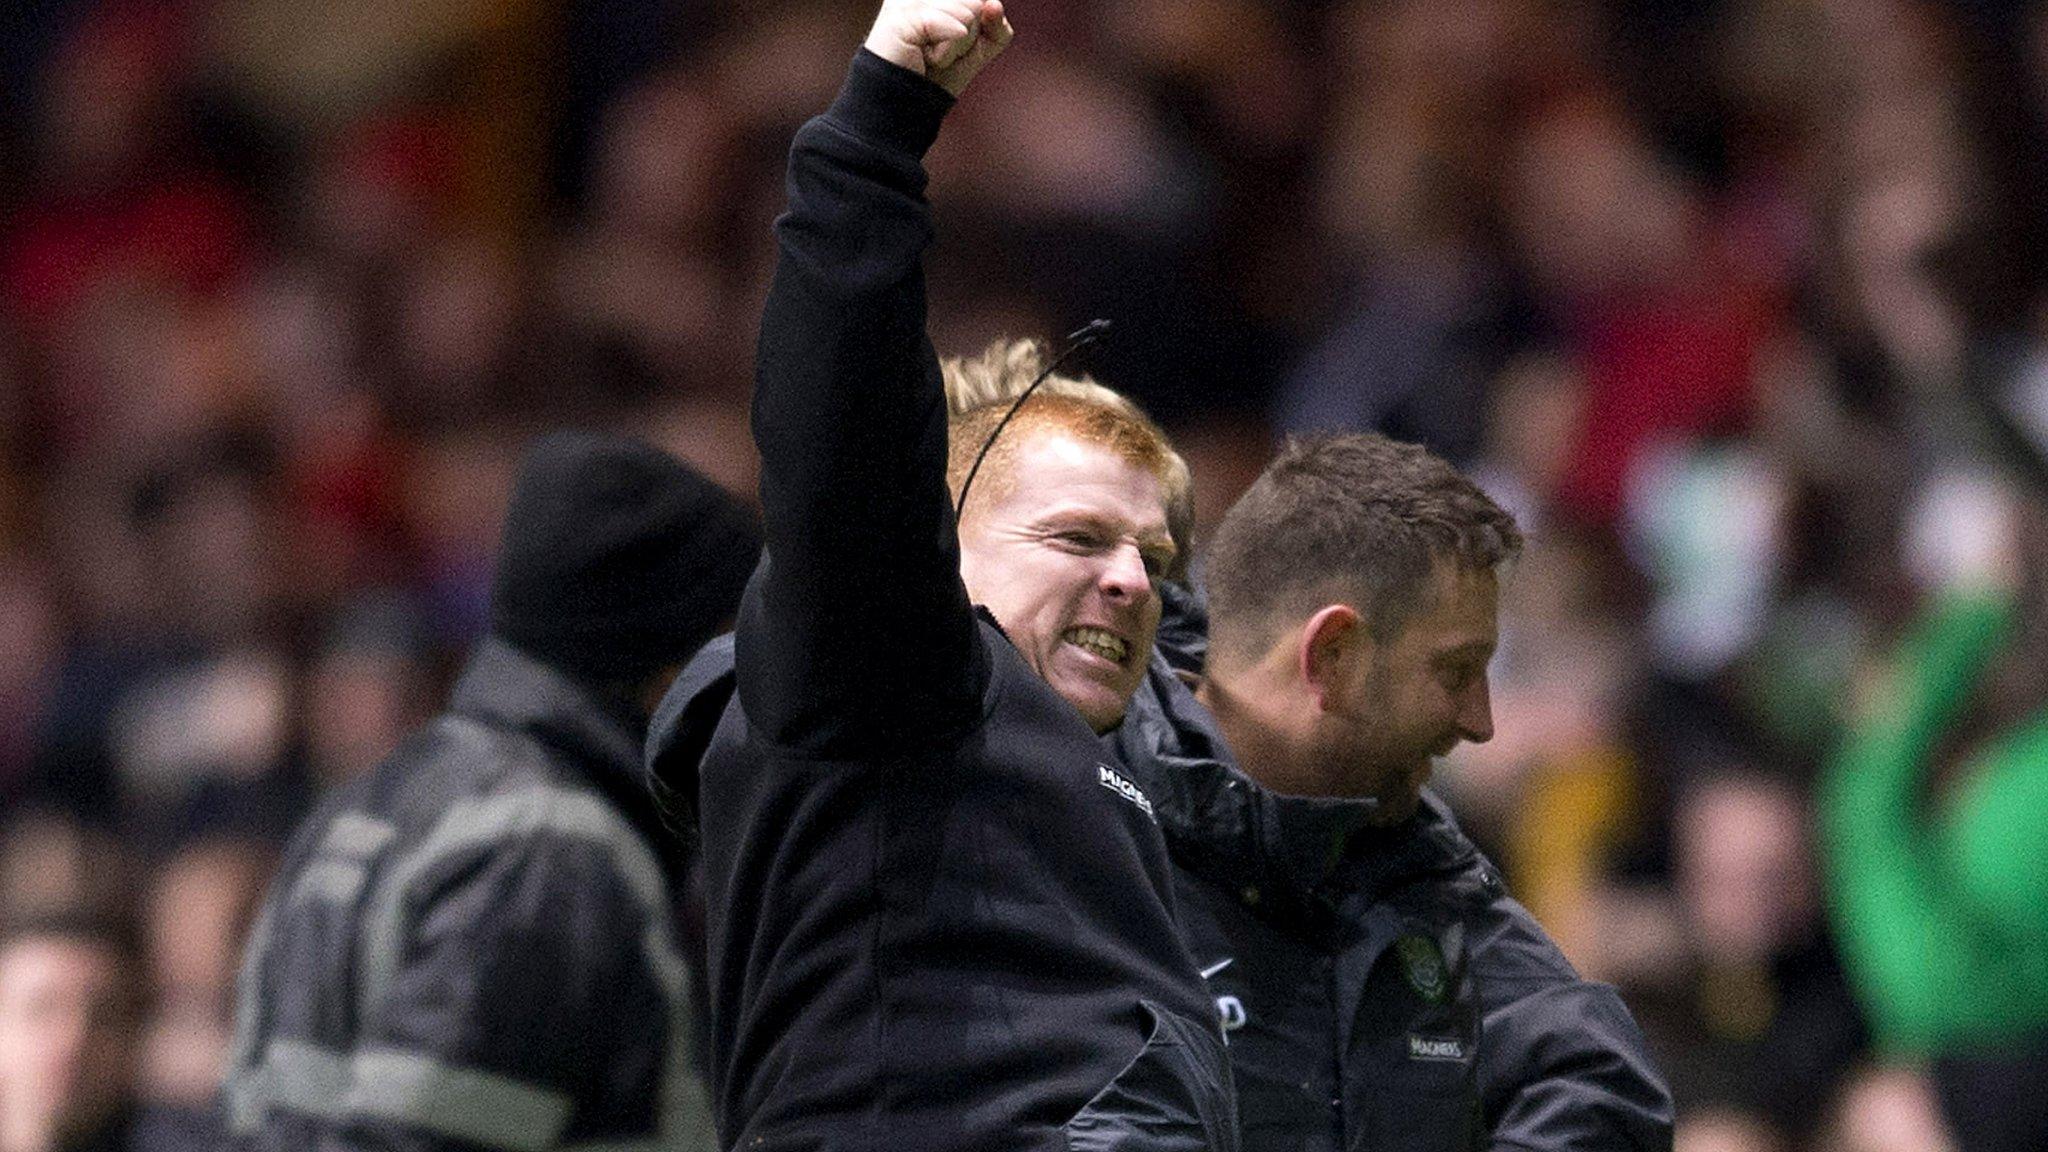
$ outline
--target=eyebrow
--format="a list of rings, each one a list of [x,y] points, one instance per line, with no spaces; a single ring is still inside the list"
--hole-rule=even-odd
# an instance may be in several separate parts
[[[1171,568],[1180,555],[1180,547],[1167,528],[1142,528],[1128,534],[1111,523],[1115,518],[1085,507],[1066,506],[1049,509],[1033,521],[1042,529],[1051,529],[1070,524],[1086,524],[1134,536],[1137,547],[1148,563],[1156,565],[1162,571]]]

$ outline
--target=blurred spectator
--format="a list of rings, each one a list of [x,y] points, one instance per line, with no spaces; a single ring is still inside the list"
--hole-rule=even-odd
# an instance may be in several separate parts
[[[491,572],[516,459],[517,443],[504,428],[476,425],[461,430],[413,440],[402,474],[401,502],[416,554],[412,574],[431,640],[454,652],[479,639],[486,630]]]
[[[1634,483],[1624,498],[1625,538],[1655,589],[1646,624],[1649,655],[1658,672],[1694,685],[1711,680],[1757,643],[1775,599],[1785,559],[1791,485],[1780,469],[1748,442],[1682,442],[1639,452]]]
[[[231,284],[247,264],[252,220],[236,192],[183,148],[174,110],[183,73],[184,32],[174,5],[112,1],[88,7],[44,64],[36,105],[38,131],[32,140],[34,184],[0,239],[0,301],[6,315],[31,335],[48,335],[72,310],[123,284],[161,285],[192,292],[213,292]]]
[[[1485,241],[1488,203],[1505,142],[1496,107],[1518,83],[1517,51],[1532,71],[1549,55],[1533,9],[1513,2],[1471,5],[1462,20],[1449,21],[1427,3],[1343,5],[1330,20],[1342,36],[1336,62],[1347,82],[1332,95],[1339,103],[1314,178],[1314,223],[1321,260],[1297,258],[1297,264],[1321,275],[1339,310],[1310,297],[1301,301],[1328,324],[1281,388],[1275,422],[1290,432],[1371,427],[1430,445],[1456,459],[1470,459],[1479,447],[1484,380],[1518,327],[1516,294],[1506,263]]]
[[[233,989],[243,943],[275,861],[273,847],[264,841],[214,834],[185,844],[156,866],[144,902],[150,981],[155,1000],[141,1036],[138,1094],[147,1101],[184,1114],[190,1127],[199,1128],[209,1117],[226,1064],[233,1019]]]
[[[1494,850],[1516,880],[1518,893],[1570,957],[1583,962],[1583,895],[1647,807],[1633,749],[1621,729],[1629,681],[1640,660],[1640,645],[1615,610],[1628,592],[1611,544],[1560,521],[1554,511],[1570,462],[1570,435],[1583,404],[1584,383],[1571,361],[1554,352],[1528,351],[1511,358],[1493,382],[1484,419],[1485,441],[1472,475],[1529,530],[1524,553],[1502,588],[1502,634],[1492,673],[1496,710],[1515,719],[1486,744],[1461,746],[1446,765],[1438,784],[1456,803],[1461,823],[1478,842]]]
[[[135,1032],[141,1009],[139,966],[133,944],[116,928],[96,919],[50,915],[10,921],[0,932],[0,1151],[15,1152],[120,1152],[146,1147],[136,1139],[132,1089]]]
[[[2042,675],[2040,517],[1998,484],[1954,477],[1927,490],[1917,552],[1932,577],[1932,598],[1880,678],[1868,685],[1822,792],[1832,888],[1849,965],[1885,1053],[1898,1058],[1932,1060],[1933,1080],[1947,1121],[1966,1149],[2039,1149],[2048,1138],[2048,956],[2048,710],[2048,680]]]
[[[402,736],[426,718],[434,691],[423,656],[425,647],[416,613],[397,594],[368,594],[338,613],[307,672],[302,693],[303,765],[310,782],[322,791],[360,777],[395,748]]]
[[[17,795],[30,769],[35,734],[34,725],[53,688],[61,638],[47,578],[39,570],[0,550],[0,799]]]
[[[1502,638],[1493,673],[1495,711],[1516,720],[1486,744],[1458,749],[1440,780],[1477,840],[1497,847],[1525,902],[1573,962],[1598,973],[1601,927],[1589,902],[1602,881],[1640,839],[1642,825],[1655,808],[1655,781],[1646,778],[1637,746],[1627,738],[1622,718],[1638,656],[1634,640],[1602,609],[1614,600],[1601,557],[1585,541],[1555,531],[1534,537],[1503,589]]]
[[[1829,1139],[1843,1152],[1957,1152],[1956,1140],[1943,1120],[1935,1094],[1925,1075],[1917,1070],[1895,1066],[1863,1070],[1853,1077],[1830,1121]]]
[[[656,381],[737,395],[747,376],[751,344],[728,320],[742,304],[720,240],[732,214],[740,109],[723,104],[698,76],[671,71],[653,75],[612,106],[593,157],[592,183],[582,223],[563,237],[550,270],[550,292],[568,343],[643,363]]]
[[[1676,934],[1661,954],[1638,939],[1608,955],[1602,969],[1629,989],[1681,1108],[1680,1144],[1692,1136],[1746,1149],[1809,1146],[1825,1116],[1814,1105],[1835,1098],[1864,1047],[1862,1020],[1836,962],[1820,912],[1804,807],[1791,783],[1739,767],[1714,771],[1681,786],[1673,817]],[[1615,918],[1604,925],[1611,939],[1650,923],[1638,907],[1632,919]]]
[[[1561,493],[1561,509],[1594,523],[1608,523],[1620,510],[1625,489],[1643,451],[1672,437],[1738,430],[1746,424],[1756,349],[1775,319],[1771,283],[1749,283],[1729,269],[1718,247],[1723,226],[1683,176],[1662,163],[1639,132],[1608,101],[1562,101],[1533,120],[1511,153],[1507,213],[1523,258],[1529,262],[1553,322],[1567,333],[1577,350],[1587,389],[1569,469]]]
[[[89,828],[61,813],[45,809],[16,808],[0,829],[0,917],[17,916],[29,919],[75,913],[110,921],[124,914],[129,905],[133,877],[128,858],[114,839],[103,831]]]

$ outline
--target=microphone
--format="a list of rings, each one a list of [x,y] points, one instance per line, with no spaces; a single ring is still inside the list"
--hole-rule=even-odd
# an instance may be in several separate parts
[[[996,440],[1032,393],[1071,358],[1081,351],[1105,339],[1113,327],[1108,319],[1096,318],[1067,336],[1067,344],[1023,391],[986,438],[964,480],[956,504],[956,523],[962,519],[966,499],[972,483]]]

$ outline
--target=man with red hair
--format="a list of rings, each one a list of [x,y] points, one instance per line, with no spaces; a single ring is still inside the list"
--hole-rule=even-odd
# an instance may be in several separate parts
[[[887,0],[833,107],[798,132],[789,167],[789,209],[776,226],[782,254],[763,320],[754,406],[767,551],[743,602],[734,644],[696,660],[658,715],[650,754],[658,782],[694,816],[702,837],[709,936],[714,1107],[725,1147],[752,1149],[1230,1150],[1236,1141],[1222,1036],[1201,979],[1173,927],[1169,868],[1149,798],[1106,760],[1098,734],[1116,726],[1146,670],[1161,609],[1153,581],[1177,565],[1186,472],[1147,420],[1069,379],[1023,399],[1017,381],[1046,373],[1038,350],[998,350],[982,404],[965,395],[973,372],[958,364],[951,438],[941,368],[926,338],[921,254],[932,237],[921,160],[953,100],[1010,39],[1001,5],[990,0]]]

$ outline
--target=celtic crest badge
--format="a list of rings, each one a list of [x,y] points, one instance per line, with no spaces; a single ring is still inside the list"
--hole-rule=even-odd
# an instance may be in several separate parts
[[[1394,947],[1402,963],[1406,978],[1418,994],[1431,1003],[1441,1003],[1447,991],[1447,976],[1445,963],[1437,943],[1428,935],[1412,934],[1399,938]]]

